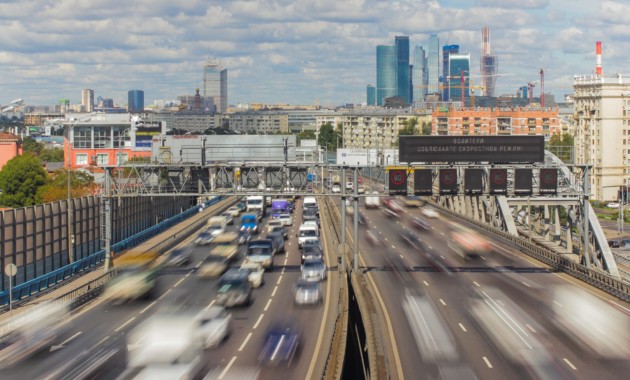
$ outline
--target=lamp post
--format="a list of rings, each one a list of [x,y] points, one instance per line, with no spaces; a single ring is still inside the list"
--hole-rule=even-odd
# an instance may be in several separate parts
[[[67,139],[68,162],[67,173],[67,201],[68,223],[67,227],[68,231],[67,243],[68,247],[68,263],[74,263],[74,246],[73,209],[71,189],[71,177],[72,153],[73,141],[74,139],[72,133],[75,126],[82,122],[91,120],[92,113],[77,119],[69,119],[73,123],[68,124]]]

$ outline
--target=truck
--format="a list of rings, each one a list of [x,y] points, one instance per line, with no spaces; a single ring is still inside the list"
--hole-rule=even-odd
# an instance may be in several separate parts
[[[249,212],[253,212],[260,211],[261,215],[265,216],[266,201],[265,197],[256,195],[257,196],[247,196],[246,201],[246,211]]]
[[[276,219],[279,215],[291,213],[293,209],[293,204],[286,199],[273,199],[272,202],[271,206],[272,208],[272,212],[271,217]]]
[[[187,313],[179,313],[177,314],[155,314],[139,325],[130,332],[127,343],[128,351],[127,374],[135,379],[192,379],[200,375],[204,366],[204,354],[202,342],[198,337],[199,323],[194,316]]]
[[[132,301],[143,298],[151,298],[157,286],[157,278],[159,274],[160,268],[156,261],[159,255],[157,252],[132,251],[125,254],[115,261],[115,264],[118,269],[118,275],[107,284],[103,298],[107,301],[112,301],[115,303],[121,303],[127,301]]]
[[[257,214],[251,213],[246,213],[248,214],[244,214],[241,218],[241,225],[240,229],[243,230],[248,230],[256,235],[259,231],[258,224],[258,219]]]

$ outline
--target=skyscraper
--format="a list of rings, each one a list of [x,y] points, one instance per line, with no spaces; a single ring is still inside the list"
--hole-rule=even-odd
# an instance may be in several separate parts
[[[388,46],[380,45],[376,47],[377,55],[377,78],[376,97],[377,105],[382,106],[385,98],[397,96],[397,51],[396,46]]]
[[[128,112],[133,113],[144,112],[144,91],[140,90],[129,90],[128,93]]]
[[[397,96],[398,96],[404,99],[405,104],[410,104],[410,89],[409,82],[410,84],[409,69],[409,36],[396,36],[395,41],[397,60]]]
[[[209,58],[203,67],[203,97],[212,97],[213,101],[216,106],[216,112],[221,113],[225,112],[227,108],[227,68],[223,67],[218,59]]]
[[[84,112],[93,112],[94,106],[94,90],[90,89],[84,89],[83,91],[82,89],[81,104]]]
[[[446,45],[442,47],[443,63],[443,71],[442,69],[443,81],[442,79],[443,84],[442,99],[445,101],[451,100],[450,92],[449,90],[450,84],[450,80],[449,76],[451,75],[449,69],[449,57],[451,54],[455,54],[459,53],[459,45]]]
[[[462,101],[462,90],[466,98],[469,98],[470,74],[470,53],[457,53],[459,54],[449,53],[448,75],[449,99],[453,101]],[[463,77],[463,84],[462,81],[462,75]]]
[[[431,34],[429,38],[428,53],[427,63],[428,73],[428,94],[440,94],[439,87],[439,40],[436,34]]]
[[[372,106],[376,105],[376,87],[373,85],[367,85],[367,104],[368,106]]]
[[[420,46],[415,46],[413,52],[412,86],[412,102],[422,101],[425,99],[427,92],[428,80],[427,59],[425,50]]]
[[[496,74],[498,70],[498,58],[492,52],[490,44],[490,33],[488,27],[483,27],[482,32],[482,54],[480,66],[481,71],[482,83],[484,90],[484,96],[488,96],[493,97],[495,88],[496,78]]]

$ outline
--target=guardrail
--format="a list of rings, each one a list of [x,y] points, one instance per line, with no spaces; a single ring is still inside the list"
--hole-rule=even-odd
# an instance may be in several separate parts
[[[43,295],[55,288],[66,280],[87,273],[105,260],[106,253],[103,249],[86,257],[46,274],[12,287],[12,302],[14,306],[18,306],[36,296]],[[198,213],[198,206],[195,206],[183,212],[122,241],[112,245],[112,250],[116,253],[123,251],[128,248],[139,244]],[[0,312],[8,311],[8,305],[9,291],[6,290],[0,293]],[[205,203],[206,207],[210,206],[217,203],[225,197],[217,196]]]
[[[595,268],[591,269],[561,256],[552,250],[530,243],[525,239],[494,228],[487,224],[480,223],[434,203],[433,206],[450,215],[455,218],[465,222],[479,230],[493,237],[497,237],[509,245],[557,270],[564,272],[593,286],[625,301],[630,301],[630,284],[616,279],[604,272]]]

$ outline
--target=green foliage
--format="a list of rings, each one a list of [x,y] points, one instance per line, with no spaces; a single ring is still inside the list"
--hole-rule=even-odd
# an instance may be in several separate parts
[[[44,148],[39,155],[41,161],[46,162],[64,162],[64,153],[63,149],[57,148]]]
[[[311,130],[307,130],[300,132],[297,136],[297,141],[298,145],[302,140],[307,140],[311,139],[311,140],[316,138],[315,133],[315,131]]]
[[[339,127],[335,128],[332,124],[328,123],[321,126],[319,130],[319,136],[318,145],[327,147],[327,151],[334,151],[336,150],[338,138],[341,143],[342,137],[341,132]]]
[[[553,153],[565,163],[573,163],[574,138],[572,135],[567,133],[564,133],[561,135],[558,134],[551,136],[550,140],[546,148]]]
[[[37,191],[38,198],[44,203],[48,202],[52,202],[68,198],[67,188],[68,186],[67,182],[68,178],[67,174],[67,170],[62,168],[54,172],[52,178],[44,185],[40,187]],[[83,170],[71,171],[70,181],[71,193],[71,197],[80,197],[92,194],[95,187],[93,176],[88,172]]]
[[[431,135],[432,131],[432,128],[431,123],[423,122],[422,125],[422,135]]]
[[[22,147],[24,152],[29,152],[38,155],[44,150],[44,144],[36,141],[36,140],[30,137],[25,137],[23,141]]]
[[[34,205],[42,202],[42,198],[37,191],[39,187],[47,183],[48,179],[48,175],[43,167],[39,158],[34,155],[26,152],[25,155],[17,156],[7,162],[7,163],[0,172],[0,189],[2,189],[2,194],[0,194],[0,203],[4,206],[16,208]]]

